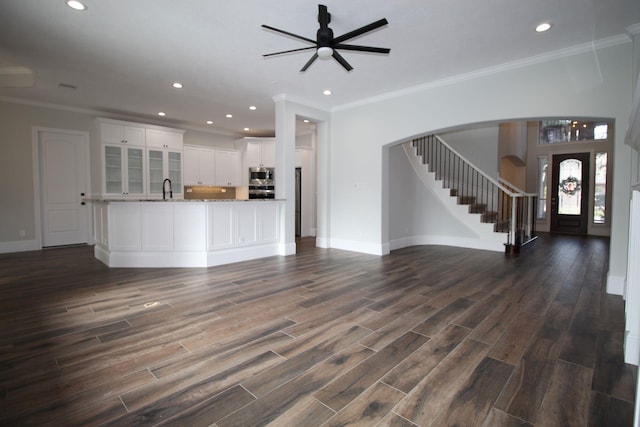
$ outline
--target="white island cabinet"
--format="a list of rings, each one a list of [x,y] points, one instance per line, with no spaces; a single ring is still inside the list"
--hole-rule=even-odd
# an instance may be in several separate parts
[[[95,257],[110,267],[206,267],[282,254],[284,250],[280,240],[280,228],[282,209],[282,201],[200,201],[186,200],[164,201],[98,200],[93,202],[96,245]]]

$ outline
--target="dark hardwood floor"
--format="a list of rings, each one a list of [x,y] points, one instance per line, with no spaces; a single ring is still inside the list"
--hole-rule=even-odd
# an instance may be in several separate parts
[[[299,254],[205,269],[109,269],[94,259],[91,246],[0,255],[0,425],[13,426],[173,425],[178,426],[341,426],[350,424],[392,426],[632,426],[636,368],[623,363],[624,307],[621,297],[606,295],[603,289],[608,257],[608,239],[545,235],[517,258],[491,252],[434,246],[404,248],[382,257],[314,247],[312,241],[302,239]]]

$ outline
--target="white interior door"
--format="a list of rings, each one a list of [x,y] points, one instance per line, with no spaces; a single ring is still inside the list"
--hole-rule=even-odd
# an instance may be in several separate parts
[[[87,159],[88,141],[84,135],[59,131],[40,131],[39,137],[40,184],[41,198],[42,232],[42,243],[43,247],[79,244],[88,243],[89,231],[89,207],[82,200],[88,189]]]

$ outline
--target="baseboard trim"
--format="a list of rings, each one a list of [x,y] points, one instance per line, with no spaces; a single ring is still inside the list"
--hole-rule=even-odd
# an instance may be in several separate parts
[[[295,242],[293,243],[288,243],[280,244],[279,255],[287,256],[288,255],[292,255],[296,254],[296,244]]]
[[[629,331],[625,331],[624,354],[625,363],[626,363],[638,366],[640,361],[640,338],[638,335],[630,333]]]
[[[323,248],[329,248],[329,242],[327,238],[319,237],[316,236],[316,247]]]
[[[613,295],[619,295],[625,297],[625,277],[609,275],[607,275],[606,292]]]
[[[25,241],[0,242],[0,253],[9,253],[20,252],[33,251],[42,249],[36,240],[23,240]]]
[[[195,251],[173,252],[143,252],[109,251],[97,245],[94,250],[95,257],[109,267],[114,268],[182,268],[209,267],[280,255],[280,248],[278,243],[264,245],[241,247],[217,251]]]
[[[340,239],[330,239],[330,247],[332,248],[356,252],[380,256],[385,255],[389,253],[389,244],[379,244],[368,242],[364,242]]]
[[[390,242],[390,246],[391,250],[400,249],[406,247],[422,245],[438,245],[458,247],[493,251],[498,252],[504,252],[505,249],[504,244],[496,241],[490,241],[479,239],[457,237],[429,235],[423,235],[421,236],[413,236],[395,239]]]

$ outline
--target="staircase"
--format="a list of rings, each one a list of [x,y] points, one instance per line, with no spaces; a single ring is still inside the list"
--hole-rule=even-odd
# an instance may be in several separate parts
[[[481,238],[485,240],[500,240],[506,253],[519,253],[521,249],[535,240],[535,213],[536,195],[524,192],[504,180],[495,180],[480,170],[453,149],[437,135],[431,135],[414,139],[404,147],[408,154],[409,144],[412,148],[414,158],[410,160],[419,174],[421,172],[415,163],[417,157],[427,173],[441,185],[443,189],[448,190],[448,197],[454,199],[457,205],[466,207],[466,214],[479,217],[480,223],[476,227]],[[488,225],[495,237],[488,237],[484,231]]]

